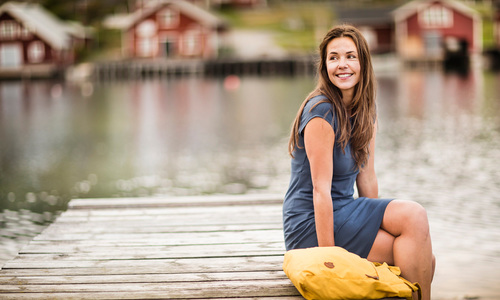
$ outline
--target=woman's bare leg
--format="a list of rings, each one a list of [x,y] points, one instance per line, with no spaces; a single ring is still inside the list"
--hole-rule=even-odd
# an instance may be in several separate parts
[[[394,261],[393,248],[395,237],[383,229],[379,229],[379,231],[373,244],[370,252],[367,258],[369,261],[382,263],[385,262],[390,265],[395,265]]]
[[[430,300],[431,284],[434,272],[435,259],[432,253],[432,248],[426,211],[422,206],[415,202],[407,201],[395,200],[390,202],[386,209],[381,227],[369,254],[368,259],[372,261],[386,262],[400,267],[402,272],[402,276],[412,282],[418,282],[422,289],[422,300]]]

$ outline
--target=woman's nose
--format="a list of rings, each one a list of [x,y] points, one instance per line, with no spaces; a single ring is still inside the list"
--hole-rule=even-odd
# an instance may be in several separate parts
[[[343,57],[342,56],[339,60],[339,64],[338,66],[339,68],[343,68],[347,67],[347,62],[345,58]]]

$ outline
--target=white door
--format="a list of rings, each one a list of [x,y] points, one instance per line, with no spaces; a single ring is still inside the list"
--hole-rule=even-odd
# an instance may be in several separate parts
[[[9,44],[5,45],[1,45],[0,48],[0,67],[5,68],[15,68],[21,66],[22,62],[22,46],[18,44]]]

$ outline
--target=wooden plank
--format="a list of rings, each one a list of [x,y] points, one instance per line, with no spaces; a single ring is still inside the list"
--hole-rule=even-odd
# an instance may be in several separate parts
[[[113,246],[118,247],[127,247],[150,246],[162,247],[161,246],[171,247],[183,245],[204,245],[208,247],[211,245],[222,244],[242,244],[240,245],[259,243],[275,243],[280,241],[272,239],[266,241],[260,238],[250,239],[249,237],[248,240],[216,241],[208,239],[200,240],[181,239],[175,240],[147,240],[143,241],[139,240],[130,241],[124,240],[120,241],[118,240],[114,241],[98,240],[82,240],[60,241],[36,241],[37,244],[44,245],[73,245],[80,248],[97,247],[101,246],[105,247],[109,247]],[[35,243],[33,241],[29,244]]]
[[[147,225],[158,223],[162,224],[181,225],[196,225],[211,224],[215,225],[248,223],[254,221],[257,223],[274,222],[280,222],[282,217],[281,205],[266,205],[263,207],[247,206],[239,207],[209,207],[205,209],[198,207],[189,207],[165,209],[144,209],[140,210],[132,209],[101,210],[97,211],[79,210],[68,211],[61,214],[58,218],[57,224],[75,223],[84,224],[87,222],[112,222],[117,226],[133,226],[138,222],[143,222]]]
[[[238,297],[281,296],[281,295],[288,296],[297,295],[297,292],[288,279],[275,279],[267,280],[218,281],[204,282],[172,282],[150,283],[126,283],[104,284],[54,284],[32,285],[0,285],[0,297],[4,294],[15,292],[30,293],[70,293],[74,292],[83,293],[93,293],[117,291],[130,293],[141,292],[146,292],[152,295],[163,295],[170,299],[185,298],[219,297],[222,289],[227,297]]]
[[[281,241],[283,238],[282,230],[261,230],[257,231],[225,232],[201,232],[185,233],[181,232],[169,233],[131,233],[109,234],[97,234],[93,233],[85,234],[80,233],[76,234],[70,233],[65,234],[53,235],[42,233],[32,240],[39,241],[102,241],[104,243],[126,241],[147,244],[151,241],[186,241],[184,242],[175,242],[178,244],[189,244],[196,240],[198,244],[202,242],[207,244],[214,243],[232,242],[234,243],[247,241],[256,242],[262,242]]]
[[[70,240],[41,240],[50,243],[70,243],[81,247],[102,246],[112,246],[121,247],[147,245],[156,246],[194,245],[199,245],[226,244],[262,243],[263,242],[280,242],[279,237],[275,235],[261,236],[244,235],[228,237],[214,235],[214,237],[200,237],[197,239],[192,239],[186,236],[180,237],[176,237],[169,235],[164,238],[145,238],[141,239],[140,237],[132,238],[127,240],[123,239],[122,240],[118,239],[107,240],[103,238],[93,239],[88,239],[88,240],[75,237]]]
[[[156,274],[154,277],[149,274],[130,274],[108,275],[99,275],[89,276],[85,275],[65,276],[4,276],[0,275],[0,285],[6,285],[21,284],[26,285],[49,284],[66,284],[70,282],[74,284],[119,283],[142,283],[155,282],[159,283],[164,282],[195,282],[218,281],[252,280],[275,279],[284,279],[284,275],[283,271],[256,271],[252,272],[237,272],[215,273],[193,273],[171,274]]]
[[[55,299],[74,300],[88,299],[90,298],[88,293],[49,293],[51,294],[43,293],[33,293],[25,294],[19,293],[17,294],[0,294],[1,299],[16,300],[51,300]],[[151,293],[135,292],[135,293],[115,291],[117,292],[112,292],[92,293],[91,299],[166,299],[164,294],[151,295]],[[202,297],[197,299],[214,300],[254,300],[258,299],[267,300],[290,300],[305,299],[298,295],[296,296],[261,296],[257,298],[255,297],[240,297],[210,298]]]
[[[211,265],[205,270],[202,269],[208,265],[205,265],[195,268],[187,268],[183,269],[182,265],[177,267],[170,264],[163,265],[135,266],[120,265],[112,267],[108,266],[102,267],[95,267],[55,268],[6,268],[1,270],[0,277],[17,277],[21,276],[25,277],[40,276],[86,276],[107,275],[111,276],[116,275],[134,275],[143,274],[153,276],[160,274],[176,274],[178,275],[188,273],[202,273],[206,274],[210,273],[227,272],[249,272],[272,271],[282,271],[282,261],[276,262],[266,261],[268,262],[259,262],[252,265],[247,264],[238,266],[220,265],[218,269],[216,265]]]
[[[61,217],[69,216],[70,218],[82,216],[109,216],[113,217],[120,216],[140,216],[144,215],[151,216],[179,216],[190,217],[200,215],[211,215],[215,214],[221,217],[231,217],[235,214],[238,216],[248,216],[248,214],[258,213],[262,215],[271,214],[281,214],[282,204],[270,203],[266,205],[250,205],[206,207],[204,206],[191,206],[187,207],[183,206],[177,207],[168,207],[146,208],[136,207],[138,208],[125,208],[103,209],[92,208],[88,209],[80,209],[68,210],[62,213]]]
[[[275,211],[267,212],[259,211],[254,211],[246,213],[242,212],[238,213],[230,211],[225,214],[219,215],[215,212],[208,212],[197,214],[193,214],[188,216],[177,214],[171,215],[163,214],[159,215],[143,213],[144,214],[125,214],[123,213],[115,216],[105,215],[95,215],[97,214],[75,216],[64,214],[59,217],[61,223],[90,222],[107,222],[112,221],[114,222],[123,221],[122,225],[126,225],[129,222],[136,222],[140,221],[153,222],[162,222],[166,224],[175,224],[180,225],[184,222],[191,221],[185,225],[192,224],[192,225],[201,224],[205,224],[206,221],[210,222],[209,224],[228,224],[236,223],[241,220],[251,220],[253,219],[260,223],[277,221],[281,219],[281,212]],[[218,220],[218,223],[213,222]]]
[[[86,247],[77,246],[71,243],[53,243],[39,242],[33,241],[19,252],[21,255],[26,254],[50,254],[89,253],[114,253],[118,252],[123,255],[136,255],[138,256],[160,252],[199,253],[207,252],[207,245],[183,245],[157,246],[139,245],[122,247],[118,248],[114,246],[101,245],[97,245]],[[245,251],[278,250],[284,253],[286,249],[282,241],[277,242],[260,242],[240,244],[242,243],[211,244],[212,251],[229,251],[238,252]]]
[[[141,245],[135,246],[127,246],[117,247],[117,245],[102,244],[98,241],[94,244],[85,240],[86,244],[77,246],[73,243],[60,243],[60,242],[44,244],[40,242],[33,242],[21,250],[17,260],[29,261],[30,260],[90,260],[117,259],[135,259],[139,258],[148,259],[183,258],[218,257],[259,256],[282,255],[285,251],[284,245],[281,241],[275,242],[238,243],[190,245],[152,246]]]
[[[254,205],[277,204],[283,204],[283,195],[269,194],[247,194],[245,195],[220,195],[207,197],[207,196],[174,197],[168,198],[134,198],[78,199],[73,199],[69,205],[69,208],[73,209],[104,208],[114,208],[155,207],[171,207],[194,206],[220,206],[243,205]]]
[[[274,271],[282,269],[283,256],[258,256],[246,257],[208,258],[166,259],[104,260],[90,260],[68,261],[52,260],[54,261],[39,261],[23,260],[23,256],[19,256],[3,265],[3,270],[12,269],[50,269],[73,268],[128,268],[129,273],[132,268],[141,268],[145,269],[150,268],[151,272],[156,273],[185,273],[208,272],[261,271]]]
[[[113,234],[118,233],[128,233],[132,232],[137,233],[163,233],[186,232],[205,232],[216,231],[220,232],[229,231],[270,230],[282,230],[282,222],[248,223],[250,224],[188,224],[184,225],[176,224],[160,224],[157,222],[140,226],[134,223],[121,226],[95,226],[100,225],[93,222],[66,224],[61,224],[59,223],[46,229],[43,233],[45,235],[56,235],[68,232],[77,233]]]
[[[118,259],[122,260],[143,259],[169,259],[192,258],[206,258],[229,257],[267,256],[283,255],[284,249],[240,249],[236,251],[229,249],[212,249],[203,252],[195,251],[188,252],[186,251],[158,251],[154,252],[150,251],[143,251],[139,252],[135,251],[131,252],[125,251],[121,249],[114,249],[116,250],[106,252],[64,253],[22,254],[17,257],[15,261],[39,261],[37,260],[51,261],[55,260],[60,261],[66,261],[97,260],[114,260]]]
[[[128,223],[135,223],[135,224],[144,222],[146,226],[149,223],[156,223],[178,225],[187,224],[185,225],[222,224],[227,224],[236,223],[242,220],[255,220],[258,222],[276,222],[277,220],[281,220],[281,212],[276,212],[261,214],[259,212],[244,214],[240,214],[229,212],[226,214],[219,215],[215,213],[210,213],[195,215],[189,217],[181,215],[150,215],[146,214],[138,215],[125,215],[117,216],[95,215],[82,216],[61,215],[58,219],[58,224],[81,222],[79,223],[90,222],[102,222],[104,226],[105,222],[113,223],[117,226],[124,225]]]

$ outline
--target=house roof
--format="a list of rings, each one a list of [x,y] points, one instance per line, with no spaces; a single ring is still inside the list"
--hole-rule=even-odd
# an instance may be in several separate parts
[[[474,19],[479,18],[479,13],[468,6],[458,1],[450,0],[414,0],[394,10],[393,14],[396,22],[403,20],[416,13],[427,8],[435,3],[441,3],[445,6],[452,8]]]
[[[347,23],[355,25],[366,25],[373,26],[391,24],[393,23],[393,17],[391,13],[396,8],[392,6],[384,6],[384,7],[346,8],[338,8],[337,13],[338,19],[340,23]]]
[[[128,15],[113,16],[106,18],[105,24],[109,27],[120,29],[127,29],[143,19],[147,16],[168,5],[170,5],[176,8],[184,14],[189,16],[196,20],[206,27],[215,28],[224,28],[228,25],[224,21],[210,12],[192,3],[182,0],[158,0],[153,4],[141,9],[137,10],[133,13]]]
[[[85,29],[81,25],[74,23],[67,23],[60,20],[50,12],[38,4],[30,3],[8,2],[1,6],[0,7],[0,15],[4,13],[8,13],[15,19],[56,49],[67,49],[71,46],[70,41],[71,36],[80,37],[85,37],[86,35]]]

